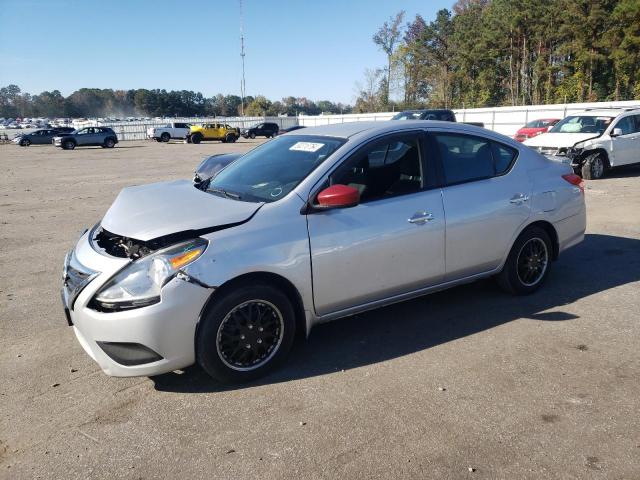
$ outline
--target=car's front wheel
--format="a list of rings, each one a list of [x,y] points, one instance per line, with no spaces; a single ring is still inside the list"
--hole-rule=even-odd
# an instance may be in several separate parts
[[[524,230],[516,240],[501,272],[497,277],[499,285],[509,293],[520,295],[533,293],[541,286],[549,272],[552,254],[552,242],[547,232],[539,227],[533,226]]]
[[[190,137],[191,143],[195,144],[199,144],[202,141],[203,137],[201,134],[195,134]]]
[[[249,136],[251,139],[255,139],[256,138],[256,134],[253,132],[249,134]]]
[[[243,285],[228,291],[213,301],[204,314],[200,324],[196,340],[196,356],[198,364],[212,377],[222,383],[228,384],[245,382],[261,377],[271,370],[285,358],[292,346],[295,336],[295,325],[294,310],[288,297],[278,289],[266,285]]]
[[[29,139],[24,139],[20,141],[20,146],[26,147],[30,146],[31,142]]]
[[[606,169],[606,161],[604,157],[601,153],[594,153],[587,156],[581,168],[581,175],[583,179],[590,180],[600,179],[604,176]]]
[[[62,148],[66,150],[72,150],[74,149],[76,145],[74,141],[64,141],[62,144]]]
[[[164,142],[166,143],[170,141],[170,134],[167,132],[163,132],[165,133],[162,133],[160,138],[162,142]]]

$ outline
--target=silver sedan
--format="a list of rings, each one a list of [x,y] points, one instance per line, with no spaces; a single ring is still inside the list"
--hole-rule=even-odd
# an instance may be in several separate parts
[[[486,277],[495,277],[502,288],[513,294],[529,294],[541,287],[559,253],[582,241],[586,224],[583,182],[567,165],[559,164],[506,137],[481,128],[446,122],[405,122],[349,123],[297,130],[263,144],[234,161],[212,179],[194,186],[187,180],[124,188],[99,224],[86,232],[66,258],[62,294],[67,319],[82,346],[107,374],[119,376],[156,375],[197,363],[216,380],[229,383],[251,380],[266,373],[285,358],[298,332],[308,335],[313,325]]]

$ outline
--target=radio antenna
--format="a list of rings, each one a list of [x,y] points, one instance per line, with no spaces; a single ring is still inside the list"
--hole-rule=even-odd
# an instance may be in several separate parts
[[[241,116],[244,116],[244,101],[246,92],[245,75],[245,62],[244,39],[244,28],[243,5],[243,0],[239,0],[240,12],[240,45],[241,49],[240,52],[242,68],[242,75],[240,87],[241,97]]]

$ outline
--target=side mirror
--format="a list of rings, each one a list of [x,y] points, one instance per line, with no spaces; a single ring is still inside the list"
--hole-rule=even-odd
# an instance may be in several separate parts
[[[318,203],[317,208],[324,209],[355,207],[359,202],[360,198],[360,192],[355,188],[340,184],[335,184],[319,192],[317,199]]]
[[[622,129],[620,128],[614,128],[610,136],[613,137],[621,136],[623,133]]]

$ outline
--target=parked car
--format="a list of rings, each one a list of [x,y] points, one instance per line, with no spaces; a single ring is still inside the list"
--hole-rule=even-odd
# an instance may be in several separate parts
[[[423,109],[421,110],[409,110],[401,112],[393,116],[391,120],[435,120],[456,122],[456,118],[454,113],[452,110],[444,109]]]
[[[528,139],[542,134],[547,132],[556,124],[561,120],[559,119],[538,119],[526,123],[524,127],[520,128],[516,133],[514,137],[516,141],[522,142]]]
[[[241,130],[241,133],[244,138],[249,138],[253,139],[259,136],[263,136],[269,138],[277,136],[279,130],[279,126],[275,123],[266,122],[260,123],[250,128],[244,129]]]
[[[193,184],[200,185],[214,177],[224,168],[231,163],[239,158],[243,154],[237,153],[230,153],[228,154],[218,154],[207,157],[198,165],[194,174]]]
[[[569,115],[559,122],[547,133],[525,140],[524,144],[557,161],[571,165],[575,172],[586,179],[598,179],[603,177],[609,169],[640,162],[640,108],[601,108]]]
[[[452,110],[444,109],[422,109],[420,110],[409,110],[401,112],[393,116],[390,120],[437,120],[442,121],[457,122],[455,114]],[[484,127],[484,123],[480,122],[460,122],[462,123],[479,127]]]
[[[203,141],[220,141],[224,143],[232,143],[236,142],[240,135],[240,131],[226,124],[218,123],[211,124],[195,125],[190,127],[190,130],[186,138],[188,143],[198,144]]]
[[[18,134],[13,138],[12,142],[24,147],[27,147],[33,144],[35,145],[42,144],[51,144],[54,137],[69,132],[63,132],[62,129],[50,129],[41,129],[30,132],[31,133]]]
[[[287,133],[301,129],[305,128],[305,126],[300,125],[296,125],[284,129],[280,129],[277,134],[278,135],[286,134]]]
[[[99,223],[84,234],[65,258],[63,300],[67,319],[85,350],[107,374],[118,376],[154,375],[183,368],[195,362],[218,381],[228,383],[247,381],[265,374],[284,359],[298,333],[308,335],[313,325],[493,275],[507,292],[529,295],[542,286],[557,256],[583,239],[586,220],[582,179],[565,164],[554,162],[509,138],[483,129],[445,122],[350,122],[298,130],[260,145],[228,165],[212,179],[206,189],[195,188],[189,180],[174,181],[124,188]]]
[[[111,128],[105,127],[86,127],[74,131],[68,134],[58,135],[53,138],[53,144],[66,150],[72,150],[78,146],[100,146],[104,148],[113,148],[118,142],[117,136]]]
[[[151,127],[147,128],[147,139],[153,139],[159,142],[169,142],[170,139],[185,139],[190,131],[190,124],[179,122],[173,122],[161,127]]]

